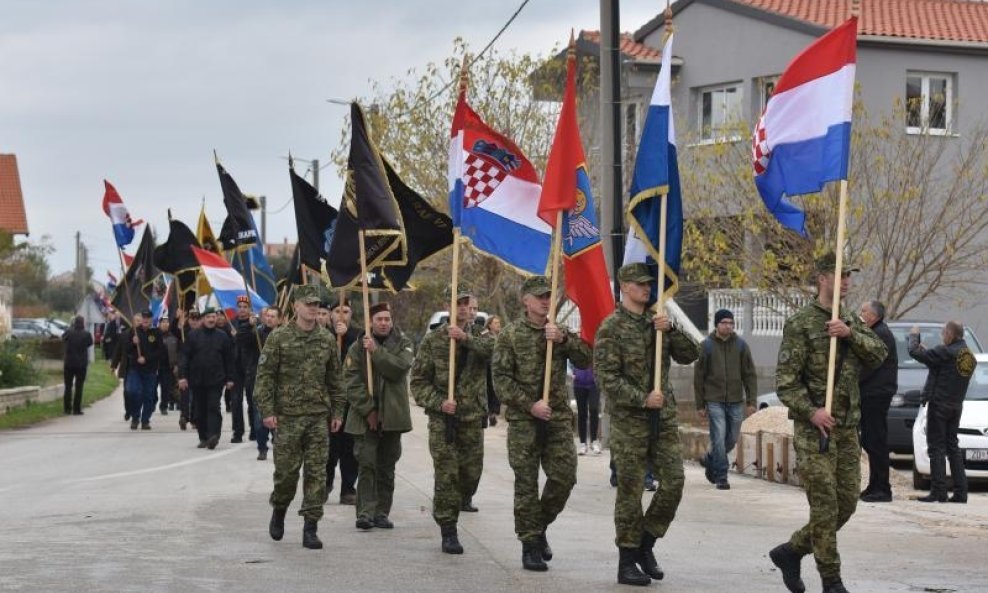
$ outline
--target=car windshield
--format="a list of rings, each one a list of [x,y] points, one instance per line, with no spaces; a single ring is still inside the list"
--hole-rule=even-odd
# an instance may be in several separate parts
[[[897,355],[899,368],[918,368],[924,366],[908,355],[907,337],[914,324],[902,323],[904,324],[889,324],[889,328],[896,342]],[[927,348],[933,348],[941,343],[941,336],[942,324],[915,324],[919,326],[922,344]],[[965,328],[965,341],[972,352],[980,354],[984,352],[979,341],[970,329]]]

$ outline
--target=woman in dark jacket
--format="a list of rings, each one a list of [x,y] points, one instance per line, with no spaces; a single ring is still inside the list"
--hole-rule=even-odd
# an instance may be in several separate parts
[[[83,388],[86,376],[89,359],[88,354],[89,347],[93,345],[93,337],[85,328],[85,323],[82,316],[76,316],[70,329],[63,334],[62,338],[65,343],[65,351],[63,368],[64,382],[63,404],[65,414],[83,415],[81,408]],[[73,395],[73,382],[74,384],[74,398]]]

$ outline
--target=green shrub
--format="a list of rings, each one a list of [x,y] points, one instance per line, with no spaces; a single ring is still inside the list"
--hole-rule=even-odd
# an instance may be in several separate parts
[[[39,370],[32,363],[36,355],[36,348],[33,344],[23,341],[9,340],[0,345],[0,388],[20,387],[26,385],[38,385],[41,378]]]

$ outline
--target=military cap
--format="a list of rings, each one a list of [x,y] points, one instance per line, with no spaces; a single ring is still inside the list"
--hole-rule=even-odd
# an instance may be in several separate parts
[[[304,304],[317,304],[321,302],[318,285],[303,285],[294,287],[294,297],[295,301]]]
[[[522,294],[530,294],[534,296],[542,296],[550,293],[551,289],[549,281],[545,276],[532,276],[525,280],[522,285]]]
[[[349,306],[349,299],[344,296],[341,300],[339,297],[335,297],[329,300],[328,307],[331,311],[341,306]]]
[[[619,268],[618,273],[618,280],[621,282],[630,282],[643,284],[652,282],[654,278],[650,272],[648,266],[644,263],[635,263],[627,264]]]
[[[202,316],[208,315],[211,314],[215,314],[219,312],[217,308],[213,307],[206,307],[202,312]]]
[[[467,284],[463,283],[458,283],[456,298],[457,302],[465,298],[476,296],[471,287]],[[447,297],[451,296],[451,287],[447,287],[445,293]]]
[[[817,273],[830,273],[835,271],[836,267],[836,254],[831,251],[816,259],[814,268]],[[842,271],[843,274],[847,274],[853,272],[860,272],[860,268],[854,267],[849,263],[849,259],[845,258],[843,262]]]
[[[390,313],[391,309],[389,303],[385,302],[379,302],[379,303],[372,305],[369,310],[370,316],[372,317],[378,313],[386,311]]]
[[[325,300],[320,300],[318,304],[318,308],[322,309],[331,310],[332,308],[329,301]]]
[[[141,317],[150,318],[154,315],[152,313],[149,309],[145,309],[140,312]]]
[[[188,317],[191,319],[198,319],[201,317],[201,313],[197,309],[193,309],[188,312]]]

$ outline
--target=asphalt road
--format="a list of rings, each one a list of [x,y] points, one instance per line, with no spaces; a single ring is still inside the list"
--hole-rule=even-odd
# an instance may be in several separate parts
[[[460,534],[467,553],[456,558],[440,553],[438,531],[430,516],[432,473],[422,415],[415,411],[416,430],[404,437],[393,516],[396,530],[356,531],[353,507],[338,506],[334,491],[319,530],[327,548],[314,552],[301,548],[301,519],[290,511],[285,540],[274,543],[266,534],[272,462],[258,462],[252,443],[232,445],[227,432],[216,451],[197,450],[195,432],[179,432],[176,415],[153,418],[154,430],[131,432],[123,419],[120,393],[86,410],[86,416],[61,418],[32,429],[0,433],[0,590],[59,592],[345,592],[566,592],[629,590],[615,583],[616,555],[612,517],[614,491],[607,483],[607,455],[580,457],[579,481],[566,509],[548,533],[556,555],[547,574],[522,571],[512,521],[512,477],[505,455],[503,423],[486,433],[486,468],[476,501],[481,513],[461,516]],[[653,588],[669,592],[785,591],[766,553],[808,517],[802,490],[734,475],[730,492],[717,491],[704,480],[701,468],[689,463],[684,499],[676,523],[655,549],[668,577]],[[863,505],[840,536],[846,586],[853,592],[939,591],[988,592],[988,492],[973,493],[969,505],[926,505],[911,501]],[[819,580],[809,559],[803,566],[809,591],[819,590]]]

